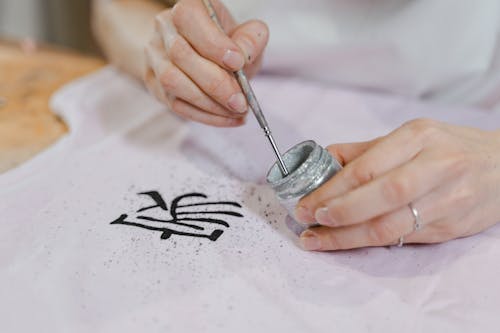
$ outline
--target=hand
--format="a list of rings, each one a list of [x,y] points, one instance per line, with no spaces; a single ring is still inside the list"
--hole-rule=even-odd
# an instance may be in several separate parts
[[[247,102],[231,72],[244,69],[247,75],[252,76],[260,67],[263,51],[267,43],[269,35],[268,28],[263,22],[254,20],[238,25],[223,4],[217,0],[211,0],[226,33],[221,31],[211,19],[202,0],[181,0],[171,9],[164,11],[156,17],[156,31],[154,36],[146,50],[149,67],[144,78],[147,87],[155,94],[157,98],[165,103],[175,112],[183,117],[210,125],[225,127],[243,125],[248,109]]]
[[[400,236],[404,236],[405,243],[437,243],[478,233],[500,221],[500,132],[489,132],[427,120],[416,120],[408,123],[386,136],[370,142],[334,145],[327,149],[346,167],[324,185],[300,201],[296,211],[297,219],[308,224],[317,221],[321,226],[309,228],[301,236],[301,242],[304,248],[310,250],[335,250],[396,244]],[[414,231],[414,218],[409,207],[410,202],[418,210],[423,224],[420,230]]]

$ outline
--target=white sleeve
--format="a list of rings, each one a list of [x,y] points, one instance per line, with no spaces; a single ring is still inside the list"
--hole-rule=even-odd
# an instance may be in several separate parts
[[[500,2],[496,0],[483,0],[472,2],[449,0],[436,1],[432,0],[407,1],[383,0],[374,2],[369,0],[350,2],[335,0],[307,2],[292,0],[251,1],[227,0],[228,5],[240,20],[258,16],[270,25],[271,36],[264,67],[266,71],[291,74],[331,83],[387,91],[410,96],[440,98],[449,95],[452,100],[471,101],[489,93],[492,83],[490,76],[499,77],[498,69],[492,73],[500,24]]]

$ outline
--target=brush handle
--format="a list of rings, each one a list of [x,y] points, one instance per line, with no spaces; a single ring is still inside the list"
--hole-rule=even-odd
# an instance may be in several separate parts
[[[268,124],[264,116],[261,108],[246,75],[243,70],[239,70],[233,73],[238,82],[259,124],[263,129],[268,129]],[[224,31],[221,23],[210,0],[203,0],[206,7],[211,18],[220,29]]]

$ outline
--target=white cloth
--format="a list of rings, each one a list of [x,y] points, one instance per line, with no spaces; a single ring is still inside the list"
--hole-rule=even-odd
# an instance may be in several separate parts
[[[54,99],[53,106],[69,123],[71,132],[54,146],[20,167],[0,176],[0,308],[2,332],[298,332],[497,332],[499,325],[500,290],[498,286],[500,245],[500,225],[471,238],[431,246],[366,249],[336,253],[308,253],[297,248],[295,229],[269,188],[263,185],[263,177],[273,158],[269,147],[255,121],[236,129],[216,129],[200,125],[184,123],[154,102],[142,88],[111,69],[106,69],[64,88]],[[450,122],[491,129],[500,122],[500,115],[465,109],[437,109],[404,100],[331,89],[304,81],[262,77],[255,81],[255,90],[267,114],[279,144],[288,147],[304,139],[313,139],[322,144],[369,139],[387,132],[408,119],[432,115]],[[170,199],[189,192],[203,192],[216,201],[233,200],[244,206],[236,210],[245,217],[227,216],[229,226],[217,241],[177,236],[162,240],[156,231],[109,223],[122,214],[133,214],[152,202],[137,192],[160,191],[171,210]]]
[[[289,0],[224,0],[239,20],[254,18],[262,19],[270,25],[271,39],[266,55],[265,70],[296,75],[332,83],[388,91],[404,95],[430,99],[444,103],[475,105],[484,108],[500,108],[500,0],[480,0],[474,1],[458,0],[317,0],[311,1]]]

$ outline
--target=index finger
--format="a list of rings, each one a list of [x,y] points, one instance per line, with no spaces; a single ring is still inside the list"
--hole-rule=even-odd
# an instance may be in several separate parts
[[[326,148],[332,156],[336,158],[339,163],[344,166],[352,161],[365,152],[374,145],[380,139],[374,139],[376,140],[362,142],[333,144],[326,147]]]
[[[388,135],[379,139],[373,146],[357,157],[343,169],[318,189],[305,197],[299,203],[296,210],[295,215],[298,220],[302,222],[311,223],[315,222],[314,215],[317,209],[323,206],[325,202],[330,200],[364,184],[369,182],[388,171],[400,166],[415,156],[422,149],[423,143],[423,137],[418,135],[419,130],[414,127],[421,126],[418,124],[406,124]]]
[[[173,22],[178,31],[191,45],[200,55],[212,61],[222,67],[232,71],[236,71],[243,68],[245,61],[243,54],[237,44],[228,37],[226,33],[232,30],[237,25],[226,8],[216,0],[212,0],[216,12],[225,31],[221,30],[209,15],[208,11],[202,0],[185,0],[176,4],[172,10]]]

